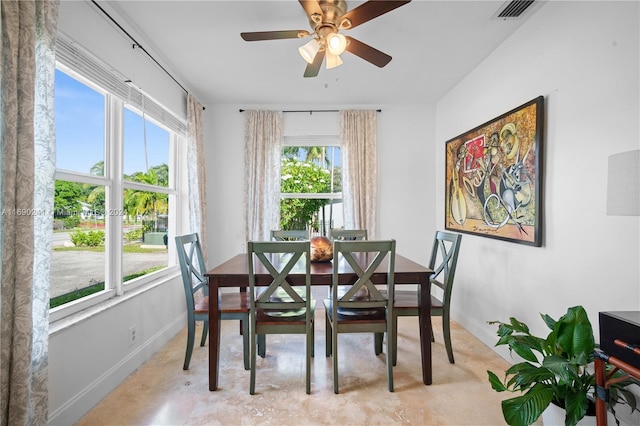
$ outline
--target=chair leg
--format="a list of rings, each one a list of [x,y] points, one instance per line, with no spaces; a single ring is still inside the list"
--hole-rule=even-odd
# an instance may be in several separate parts
[[[189,318],[188,323],[188,331],[186,351],[184,363],[183,370],[188,370],[193,350],[195,337],[195,321],[193,318]]]
[[[257,336],[258,354],[261,358],[265,358],[266,354],[266,335],[262,334]]]
[[[394,360],[391,354],[395,353],[395,350],[393,342],[394,341],[393,330],[394,325],[392,320],[391,324],[387,323],[387,339],[386,346],[387,354],[386,361],[388,381],[388,388],[390,392],[394,392],[393,368],[393,364]]]
[[[209,323],[206,319],[203,323],[203,329],[201,341],[200,346],[204,346],[206,341],[207,336],[209,327]]]
[[[306,394],[311,394],[311,359],[313,355],[314,345],[314,340],[313,323],[311,323],[310,326],[311,327],[306,334]]]
[[[250,370],[250,355],[249,351],[250,339],[249,322],[248,318],[244,318],[246,319],[241,320],[242,333],[243,341],[243,354],[244,366],[245,370]]]
[[[315,354],[314,345],[315,347],[314,341],[315,343],[315,322],[316,321],[312,320],[310,325],[311,329],[310,331],[311,339],[311,350],[310,354],[312,358],[313,358]]]
[[[431,323],[431,342],[435,342],[435,336],[434,334],[432,322]]]
[[[255,330],[251,330],[251,338],[250,347],[251,345],[250,354],[251,357],[250,362],[250,394],[253,395],[255,394],[255,389],[256,367],[256,352],[257,346]]]
[[[374,333],[374,347],[375,355],[377,356],[381,354],[383,350],[383,347],[384,333]]]
[[[393,321],[392,327],[394,331],[393,337],[392,338],[393,342],[393,346],[391,354],[392,358],[392,365],[395,366],[397,365],[397,354],[398,342],[397,344],[398,338],[397,339],[398,331],[398,319],[397,315],[393,315],[392,321]],[[390,338],[388,335],[388,339]]]
[[[447,311],[443,316],[443,330],[445,345],[448,357],[450,363],[455,363],[452,348],[450,332],[450,319]]]
[[[330,357],[332,354],[332,333],[331,324],[327,315],[325,315],[325,335],[326,357]]]
[[[334,391],[335,395],[339,393],[338,374],[338,337],[337,328],[332,328],[332,342],[333,364],[333,373]],[[337,324],[334,325],[337,327]]]

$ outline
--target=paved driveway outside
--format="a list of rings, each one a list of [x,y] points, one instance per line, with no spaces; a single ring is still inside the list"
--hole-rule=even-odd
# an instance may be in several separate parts
[[[52,279],[51,292],[51,298],[100,282],[104,281],[105,259],[105,253],[99,253],[87,251],[52,251],[51,275]],[[154,266],[167,265],[167,253],[164,249],[157,252],[151,253],[124,253],[123,272],[125,276]],[[78,277],[83,277],[80,281]]]

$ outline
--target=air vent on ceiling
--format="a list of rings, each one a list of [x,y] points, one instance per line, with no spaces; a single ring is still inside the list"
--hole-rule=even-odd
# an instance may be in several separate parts
[[[494,18],[499,19],[516,19],[520,17],[536,0],[512,0],[504,3],[494,16]]]

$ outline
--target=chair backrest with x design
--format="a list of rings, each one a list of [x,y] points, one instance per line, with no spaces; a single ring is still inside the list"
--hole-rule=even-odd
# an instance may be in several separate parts
[[[437,231],[434,239],[429,266],[434,272],[431,278],[431,283],[443,290],[442,302],[444,306],[448,305],[451,294],[455,273],[462,235],[460,234]]]
[[[208,296],[208,280],[204,273],[206,272],[201,245],[197,233],[175,237],[178,257],[181,269],[186,298],[187,308],[188,312],[193,312],[195,307],[195,300],[194,296],[202,287],[204,296]]]
[[[269,334],[306,334],[306,392],[310,394],[310,360],[313,354],[313,320],[314,312],[311,294],[310,241],[249,241],[248,246],[248,259],[251,333],[250,394],[254,394],[255,388],[257,336]],[[291,278],[292,274],[305,277],[293,286]]]
[[[300,241],[309,240],[309,230],[271,230],[270,232],[271,240],[276,241]]]
[[[330,240],[343,240],[347,241],[360,240],[368,240],[368,233],[366,229],[344,229],[332,228],[330,231]]]

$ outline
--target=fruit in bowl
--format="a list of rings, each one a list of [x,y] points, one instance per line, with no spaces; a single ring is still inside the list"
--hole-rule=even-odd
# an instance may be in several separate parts
[[[328,262],[332,260],[333,256],[333,246],[331,241],[327,237],[321,236],[317,236],[310,239],[311,262]]]

